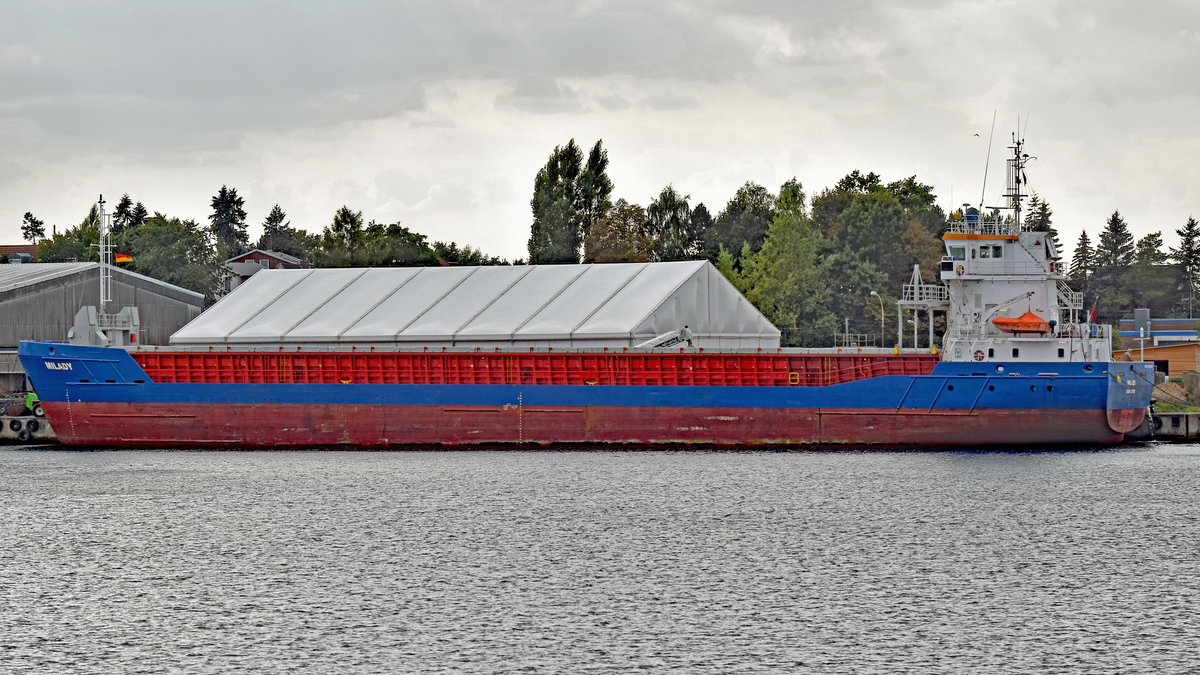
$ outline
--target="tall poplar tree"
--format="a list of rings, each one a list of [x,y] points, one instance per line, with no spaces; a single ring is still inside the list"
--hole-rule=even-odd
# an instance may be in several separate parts
[[[582,151],[572,138],[565,146],[556,146],[548,160],[535,177],[534,195],[531,201],[533,219],[528,247],[531,263],[579,263],[582,243],[592,225],[600,220],[608,209],[613,186],[607,175],[608,157],[600,140],[592,147],[585,164]]]

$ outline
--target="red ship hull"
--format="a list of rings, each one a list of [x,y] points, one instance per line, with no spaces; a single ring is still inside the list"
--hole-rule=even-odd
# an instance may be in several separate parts
[[[189,445],[242,447],[325,446],[472,446],[510,444],[685,444],[722,446],[809,445],[942,446],[982,445],[1014,445],[1036,439],[1041,443],[1119,443],[1123,435],[1111,429],[1105,410],[903,410],[806,408],[615,406],[484,406],[327,404],[320,406],[255,404],[250,406],[186,403],[44,402],[60,440],[67,444],[106,445],[120,438],[120,446],[160,446]],[[1143,410],[1130,410],[1129,418],[1145,415]]]

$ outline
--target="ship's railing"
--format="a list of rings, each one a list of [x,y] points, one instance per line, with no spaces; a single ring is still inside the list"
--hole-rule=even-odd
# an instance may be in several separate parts
[[[834,335],[834,347],[851,348],[873,346],[877,346],[876,335],[872,333],[866,334],[840,333]]]
[[[969,261],[956,260],[952,261],[943,261],[943,273],[953,270],[957,273],[958,267],[962,266],[963,272],[960,276],[983,275],[1046,275],[1050,273],[1047,264],[1036,262],[1008,262],[1003,260],[989,259],[981,260],[977,259]],[[945,262],[951,262],[950,269],[945,269]]]
[[[1076,339],[1089,338],[1110,341],[1113,333],[1113,327],[1106,324],[1061,324],[1056,326],[1050,337],[1062,339]],[[961,326],[955,330],[950,331],[946,336],[961,339],[975,339],[980,337],[980,327],[976,325]],[[1031,334],[1014,336],[1001,331],[989,322],[984,331],[983,336],[989,339],[1001,337],[1044,337],[1037,334]]]
[[[1059,280],[1057,284],[1059,299],[1059,305],[1064,308],[1079,310],[1083,308],[1083,294],[1072,289],[1064,281]]]
[[[102,329],[107,328],[128,328],[132,327],[133,323],[130,316],[125,314],[97,314],[97,327]]]
[[[947,225],[947,232],[958,234],[975,234],[989,236],[1018,236],[1020,227],[1016,223],[994,222],[985,222],[962,220],[950,220]]]
[[[939,284],[923,284],[904,284],[902,291],[902,301],[908,302],[944,303],[949,301],[949,291],[947,287]]]

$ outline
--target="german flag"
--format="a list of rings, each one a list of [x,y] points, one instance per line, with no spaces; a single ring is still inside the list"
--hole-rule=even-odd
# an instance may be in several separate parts
[[[133,259],[131,255],[123,253],[115,253],[114,262],[118,264],[123,263],[131,263]]]

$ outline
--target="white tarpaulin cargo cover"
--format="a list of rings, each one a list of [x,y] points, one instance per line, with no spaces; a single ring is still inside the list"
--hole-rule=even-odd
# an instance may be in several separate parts
[[[694,347],[729,349],[778,348],[781,333],[707,261],[523,266],[263,270],[171,337],[172,345],[220,344],[355,345],[410,347],[563,348],[630,347],[686,326],[692,333]]]

